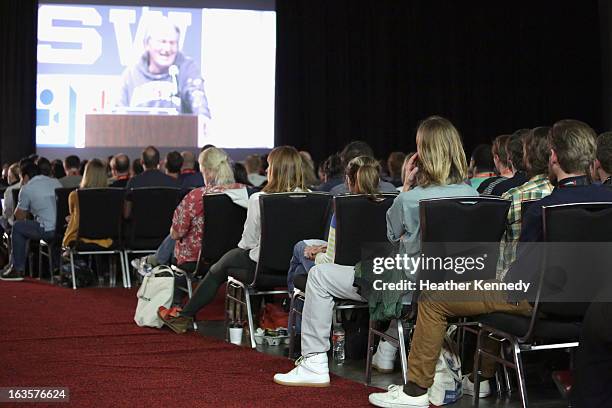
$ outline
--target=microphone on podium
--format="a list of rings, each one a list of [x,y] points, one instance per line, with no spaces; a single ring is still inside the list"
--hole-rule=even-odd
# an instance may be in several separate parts
[[[181,100],[179,90],[179,82],[178,80],[179,70],[177,66],[173,64],[169,67],[168,72],[171,77],[172,85],[171,100],[174,105],[178,106],[179,114],[181,110]]]

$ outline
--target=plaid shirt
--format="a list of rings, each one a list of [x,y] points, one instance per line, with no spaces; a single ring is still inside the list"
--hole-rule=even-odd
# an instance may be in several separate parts
[[[538,200],[549,195],[553,191],[553,186],[545,175],[541,174],[533,177],[527,182],[522,185],[509,190],[500,197],[511,201],[506,223],[506,228],[500,243],[500,255],[497,267],[497,278],[502,280],[511,264],[515,261],[517,243],[520,237],[522,217],[521,210],[521,206],[524,201]]]

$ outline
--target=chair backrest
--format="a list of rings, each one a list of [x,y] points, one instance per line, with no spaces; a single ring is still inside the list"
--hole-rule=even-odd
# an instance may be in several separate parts
[[[533,199],[531,200],[525,200],[521,202],[521,223],[523,219],[524,221],[524,217],[527,212],[531,206],[531,205],[537,201],[539,201],[537,199]]]
[[[55,189],[56,213],[56,222],[55,235],[58,237],[63,236],[67,226],[66,218],[69,214],[68,199],[70,193],[76,189],[72,188],[62,188],[64,187]]]
[[[234,248],[236,248],[242,236],[247,213],[246,209],[234,203],[230,197],[223,193],[203,194],[204,220],[201,251],[200,256],[201,260],[211,264],[219,260],[225,253]]]
[[[610,256],[612,249],[612,202],[601,202],[599,203],[589,203],[554,205],[543,207],[544,247],[544,260],[536,301],[540,310],[548,315],[581,320],[590,302],[601,295],[607,296],[608,302],[612,296],[612,260]]]
[[[256,270],[255,285],[259,274],[286,274],[293,251],[294,245],[301,240],[309,238],[323,239],[325,235],[325,228],[328,215],[331,208],[332,196],[327,193],[312,192],[306,193],[294,192],[292,193],[281,193],[263,194],[259,196],[261,215],[260,255]]]
[[[130,190],[132,206],[130,216],[128,239],[126,243],[128,247],[137,240],[153,240],[147,244],[155,248],[168,235],[172,221],[173,214],[181,198],[182,190],[178,188],[166,187],[144,187]]]
[[[16,188],[12,190],[12,196],[15,210],[17,208],[19,192],[20,192],[20,188]]]
[[[428,268],[426,279],[439,282],[451,279],[458,281],[467,281],[477,279],[495,279],[497,261],[499,254],[499,242],[505,229],[505,222],[511,202],[500,198],[488,197],[455,197],[420,200],[420,217],[422,252],[424,257],[438,258],[455,257],[485,257],[483,269],[473,269],[469,273],[459,274],[452,270],[441,268]]]
[[[78,232],[80,237],[85,237],[89,239],[102,239],[111,238],[115,242],[120,241],[121,233],[121,223],[122,219],[125,190],[121,188],[89,188],[85,189],[78,189],[80,219]]]
[[[334,263],[351,266],[357,264],[362,258],[362,248],[369,243],[388,243],[387,233],[386,214],[397,195],[393,193],[378,194],[375,198],[365,195],[344,195],[334,197],[334,206],[336,221],[336,245]]]

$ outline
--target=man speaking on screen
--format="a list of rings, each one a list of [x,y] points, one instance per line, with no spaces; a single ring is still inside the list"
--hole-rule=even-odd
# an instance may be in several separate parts
[[[126,69],[122,76],[122,91],[119,105],[127,107],[174,108],[179,113],[197,114],[206,118],[211,118],[207,100],[204,90],[204,81],[198,67],[192,58],[186,56],[179,51],[180,30],[165,15],[150,19],[144,39],[145,52],[136,64]]]

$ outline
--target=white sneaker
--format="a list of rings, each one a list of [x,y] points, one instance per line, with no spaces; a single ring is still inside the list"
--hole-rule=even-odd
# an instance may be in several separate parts
[[[374,393],[369,395],[369,402],[377,407],[392,408],[429,408],[430,405],[428,395],[427,393],[416,397],[410,396],[404,393],[402,385],[390,385],[387,392],[383,393]]]
[[[377,350],[372,359],[372,368],[376,370],[381,373],[389,373],[393,372],[395,360],[398,348],[387,342],[380,340]]]
[[[320,387],[328,387],[330,384],[327,353],[318,353],[306,357],[302,356],[295,361],[296,368],[285,374],[275,374],[274,378],[274,382],[278,384],[289,386]]]
[[[474,396],[474,383],[470,380],[468,375],[464,375],[462,380],[463,394]],[[489,380],[485,380],[480,382],[479,397],[481,398],[485,398],[491,395],[491,388]]]

